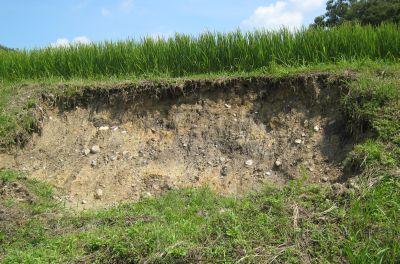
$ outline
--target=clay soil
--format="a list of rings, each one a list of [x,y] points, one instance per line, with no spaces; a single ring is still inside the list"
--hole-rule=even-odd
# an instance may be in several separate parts
[[[155,84],[101,88],[89,87],[76,96],[54,98],[51,94],[44,94],[41,107],[41,132],[34,135],[26,146],[0,154],[0,167],[22,171],[29,177],[47,181],[57,189],[57,198],[71,208],[82,209],[107,207],[123,201],[135,201],[144,196],[155,196],[171,189],[207,186],[224,195],[239,196],[249,191],[261,189],[265,184],[282,185],[293,179],[303,179],[307,182],[335,182],[343,176],[341,162],[353,143],[345,136],[339,101],[346,89],[343,78],[321,74],[316,75],[276,78],[230,79],[211,81],[188,81],[180,86]],[[97,153],[86,153],[96,144],[101,150]]]

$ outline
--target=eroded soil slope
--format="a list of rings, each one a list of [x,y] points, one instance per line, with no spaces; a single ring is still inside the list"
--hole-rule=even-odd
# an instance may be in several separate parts
[[[338,107],[338,101],[344,89],[342,78],[323,75],[314,75],[275,79],[264,78],[254,79],[233,79],[209,82],[203,81],[188,81],[183,86],[135,87],[127,87],[96,89],[87,88],[81,94],[74,97],[54,99],[51,95],[46,95],[43,104],[43,127],[40,135],[34,135],[29,144],[22,149],[1,155],[0,168],[10,168],[24,171],[31,177],[48,181],[59,190],[58,198],[70,206],[80,209],[107,206],[119,201],[136,200],[140,197],[156,195],[168,189],[207,185],[222,194],[239,195],[262,187],[263,183],[283,184],[291,179],[303,177],[312,182],[334,181],[343,174],[339,165],[351,144],[344,136],[344,128]]]

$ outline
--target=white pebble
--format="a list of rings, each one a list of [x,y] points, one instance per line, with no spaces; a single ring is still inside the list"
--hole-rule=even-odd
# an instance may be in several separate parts
[[[90,150],[90,151],[92,154],[96,154],[100,152],[100,147],[98,145],[94,145]]]
[[[251,160],[247,160],[245,163],[245,165],[249,167],[253,166],[254,163],[253,160],[249,159]]]
[[[90,154],[91,151],[89,150],[91,149],[85,148],[82,150],[82,154],[86,156]]]
[[[95,193],[95,198],[97,199],[101,199],[103,195],[103,190],[101,189],[97,189]]]
[[[97,166],[97,160],[92,160],[91,165],[92,166],[94,167]]]

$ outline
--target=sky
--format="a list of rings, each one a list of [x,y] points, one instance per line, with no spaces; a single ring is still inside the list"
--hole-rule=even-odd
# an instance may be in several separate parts
[[[64,46],[73,43],[87,43],[108,40],[122,40],[130,38],[140,39],[145,36],[158,37],[167,37],[177,33],[186,33],[196,35],[205,31],[213,31],[226,32],[238,29],[244,30],[263,29],[275,29],[285,26],[293,29],[309,25],[317,15],[323,14],[325,9],[325,0],[0,0],[0,44],[12,48],[30,49],[51,46]]]

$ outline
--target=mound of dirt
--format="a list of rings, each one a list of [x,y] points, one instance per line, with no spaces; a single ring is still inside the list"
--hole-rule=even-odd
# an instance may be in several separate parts
[[[304,178],[308,182],[334,181],[342,175],[340,164],[346,153],[352,146],[352,141],[345,139],[344,126],[338,106],[338,101],[345,90],[343,78],[320,74],[309,76],[300,76],[277,79],[264,78],[219,80],[215,81],[189,81],[181,86],[160,86],[147,84],[142,88],[131,86],[103,89],[88,88],[75,97],[57,98],[55,106],[49,106],[47,94],[43,109],[43,127],[40,135],[34,135],[29,144],[11,154],[2,154],[0,166],[25,171],[31,177],[48,181],[59,189],[61,200],[71,207],[79,209],[105,207],[121,201],[136,200],[143,196],[157,195],[166,190],[207,185],[221,194],[240,195],[250,190],[258,190],[265,183],[280,185],[292,179]]]

